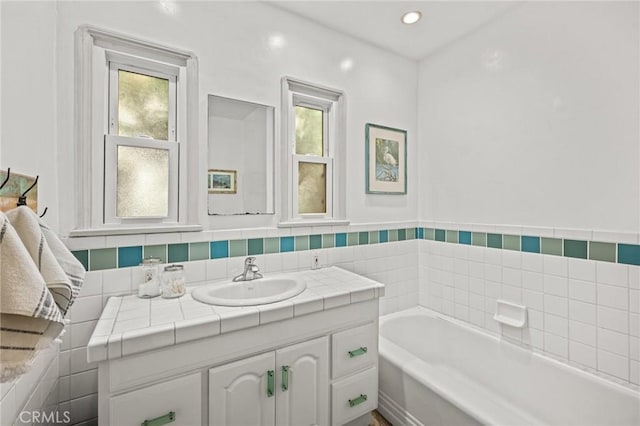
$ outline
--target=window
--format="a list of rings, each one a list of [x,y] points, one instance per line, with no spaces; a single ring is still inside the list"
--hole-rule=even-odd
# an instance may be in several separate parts
[[[72,236],[119,233],[156,232],[199,229],[197,204],[188,201],[198,199],[197,80],[197,60],[193,54],[120,35],[85,25],[76,31],[76,52],[79,71],[76,76],[76,147],[79,154],[77,178],[81,188],[77,195],[80,212]]]
[[[285,130],[283,163],[288,165],[287,181],[283,186],[283,212],[281,225],[288,226],[344,222],[344,154],[345,150],[344,125],[344,97],[342,92],[284,77],[283,82],[283,126]]]

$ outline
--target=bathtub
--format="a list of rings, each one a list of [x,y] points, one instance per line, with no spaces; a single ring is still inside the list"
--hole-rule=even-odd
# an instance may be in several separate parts
[[[424,308],[420,307],[380,317],[380,350],[379,410],[394,426],[407,425],[469,425],[480,424],[505,425],[640,425],[640,393],[522,348]]]

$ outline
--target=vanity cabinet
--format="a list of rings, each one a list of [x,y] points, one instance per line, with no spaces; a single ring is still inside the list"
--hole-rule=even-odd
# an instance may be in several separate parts
[[[329,398],[328,337],[323,337],[218,367],[209,370],[209,426],[235,426],[258,425],[271,426],[324,425],[328,424]]]
[[[343,425],[361,417],[377,407],[378,323],[378,283],[368,281],[362,284],[371,286],[329,297],[325,294],[308,297],[288,307],[289,317],[281,320],[274,315],[274,305],[232,312],[233,316],[213,316],[149,327],[145,330],[92,336],[88,362],[98,362],[98,402],[100,426],[156,425],[187,426],[234,426],[263,425],[268,426]],[[114,328],[119,324],[119,312],[109,311],[108,305],[99,323],[110,321]],[[123,308],[143,303],[135,299],[117,299]],[[332,278],[342,275],[351,280],[358,276],[340,271],[330,271]],[[122,322],[131,312],[125,309]],[[278,308],[287,313],[287,304]],[[163,304],[179,304],[176,299]],[[251,318],[258,320],[249,326]],[[204,337],[194,337],[196,332]]]

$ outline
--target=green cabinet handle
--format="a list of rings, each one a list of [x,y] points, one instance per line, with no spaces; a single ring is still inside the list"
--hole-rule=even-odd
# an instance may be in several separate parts
[[[352,400],[351,399],[347,400],[349,401],[349,406],[352,407],[353,407],[362,403],[366,401],[367,399],[367,395],[365,394],[361,394],[360,396]]]
[[[267,375],[267,396],[271,398],[274,394],[274,370],[268,370]]]
[[[289,366],[282,366],[282,380],[281,387],[282,391],[286,391],[288,390],[288,386]]]
[[[175,412],[172,411],[164,415],[151,420],[146,420],[140,424],[142,425],[140,426],[161,426],[170,423],[174,422],[176,418]]]
[[[349,357],[352,358],[358,356],[363,355],[367,353],[367,347],[361,347],[357,349],[352,351],[348,351]]]

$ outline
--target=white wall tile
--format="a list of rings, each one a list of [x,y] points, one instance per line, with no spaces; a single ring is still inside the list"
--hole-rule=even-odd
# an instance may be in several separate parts
[[[598,327],[602,327],[607,329],[625,333],[629,333],[629,312],[601,306],[598,306],[597,313],[597,323]]]
[[[596,369],[597,367],[597,355],[595,347],[585,345],[576,341],[569,341],[569,360],[591,368]]]
[[[577,300],[590,303],[596,303],[596,284],[592,282],[574,279],[569,279],[569,295],[570,299]]]
[[[628,287],[628,267],[625,265],[606,262],[596,262],[596,279],[598,283],[620,286],[624,287]]]
[[[569,316],[568,299],[566,298],[548,294],[544,294],[544,303],[545,311],[548,313],[566,318]]]
[[[543,270],[545,274],[558,275],[556,276],[568,277],[568,263],[567,258],[562,257],[558,256],[548,255],[542,255],[543,259]]]
[[[596,280],[596,266],[594,261],[588,260],[569,258],[568,261],[568,271],[569,277],[578,280],[584,281],[595,282]]]
[[[629,335],[620,333],[606,329],[598,328],[598,347],[609,352],[617,354],[625,357],[629,356]]]
[[[568,280],[566,277],[562,277],[553,275],[545,274],[544,277],[544,291],[546,294],[550,294],[564,297],[568,297]]]
[[[576,341],[588,345],[595,347],[597,344],[597,337],[596,328],[594,325],[586,324],[581,322],[570,320],[569,323],[569,337],[571,341]]]
[[[628,358],[607,352],[603,350],[598,350],[598,370],[624,380],[629,380],[629,362]]]
[[[545,314],[544,319],[544,329],[545,333],[551,333],[557,336],[560,336],[565,338],[569,338],[569,329],[568,320],[569,319],[550,314]]]
[[[623,310],[627,310],[629,306],[629,292],[628,288],[601,284],[597,284],[597,303],[600,305]]]
[[[567,359],[568,357],[568,339],[552,334],[544,332],[544,350],[556,356]]]
[[[527,271],[523,271],[523,287],[527,289],[540,292],[544,291],[544,275],[541,273],[531,272]]]
[[[586,303],[578,301],[570,300],[569,303],[569,315],[570,319],[588,324],[595,325],[597,316],[597,306],[593,304]]]

